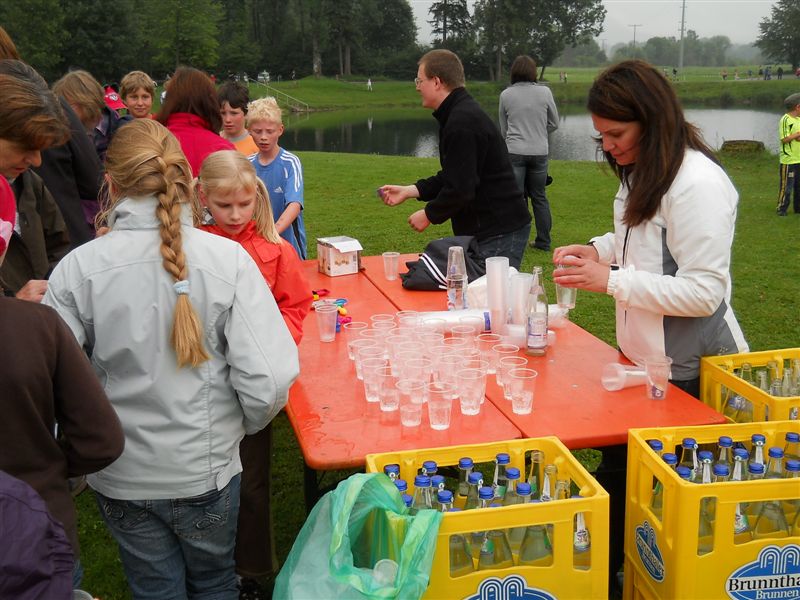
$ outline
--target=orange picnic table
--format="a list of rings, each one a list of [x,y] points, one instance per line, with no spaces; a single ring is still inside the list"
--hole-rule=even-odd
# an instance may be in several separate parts
[[[376,403],[367,403],[362,382],[356,378],[354,366],[348,358],[345,340],[338,333],[334,342],[320,343],[314,312],[310,311],[304,324],[303,337],[299,347],[301,373],[291,389],[286,411],[296,435],[305,463],[306,502],[309,508],[316,499],[318,485],[316,471],[327,471],[364,466],[366,454],[392,451],[490,442],[523,437],[520,431],[493,403],[485,402],[481,414],[475,417],[462,416],[458,410],[453,411],[450,429],[436,432],[430,428],[424,415],[422,424],[414,429],[401,426],[398,412],[383,413]],[[333,277],[328,277],[317,272],[317,261],[304,262],[304,271],[313,290],[328,290],[327,299],[347,298],[346,310],[356,320],[368,320],[371,315],[379,313],[393,313],[398,310],[363,273]]]
[[[600,381],[603,365],[612,362],[629,363],[620,352],[574,323],[569,322],[566,326],[555,330],[556,342],[543,357],[527,356],[530,367],[538,371],[534,407],[531,415],[516,415],[492,377],[488,377],[486,396],[527,437],[556,436],[571,449],[627,444],[629,428],[701,425],[725,423],[723,416],[671,383],[665,400],[654,401],[646,399],[643,385],[614,392],[605,391]],[[369,279],[398,310],[437,311],[446,310],[445,292],[425,292],[404,290],[400,279],[388,282],[383,275],[382,256],[362,257],[363,272]],[[400,256],[401,273],[405,271],[405,263],[418,257],[412,254]]]

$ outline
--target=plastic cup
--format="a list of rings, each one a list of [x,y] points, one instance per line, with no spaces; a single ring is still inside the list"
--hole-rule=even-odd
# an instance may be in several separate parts
[[[398,277],[399,252],[385,252],[382,254],[383,260],[385,278],[390,281],[396,280]]]
[[[645,368],[634,365],[625,365],[618,363],[609,363],[604,366],[601,376],[601,382],[605,390],[610,391],[617,391],[628,387],[645,384],[647,380]]]
[[[333,304],[323,304],[317,306],[315,310],[320,342],[333,342],[335,339],[337,318],[338,314],[338,306]]]
[[[393,375],[391,367],[387,366],[381,369],[378,374],[379,382],[379,388],[378,390],[380,410],[384,412],[393,412],[399,410],[400,393],[396,386],[398,379]]]
[[[373,324],[377,322],[384,321],[388,321],[395,322],[395,315],[386,313],[378,313],[370,316],[370,320]]]
[[[516,414],[524,415],[532,413],[532,409],[535,392],[536,380],[538,376],[538,372],[532,369],[526,368],[517,368],[509,370],[506,380],[506,385],[510,388],[512,407],[512,412]]]
[[[511,369],[527,367],[528,361],[525,357],[512,355],[501,357],[498,364],[498,368],[496,374],[497,384],[503,387],[504,399],[511,401],[510,387],[505,385],[505,382],[508,376],[508,373]]]
[[[555,282],[556,296],[558,306],[569,310],[575,307],[577,292],[577,288],[571,287],[564,287]],[[556,270],[562,270],[570,268],[572,267],[570,266],[560,264],[556,266]]]
[[[400,393],[400,403],[401,407],[407,403],[412,403],[422,405],[426,400],[425,388],[426,384],[422,382],[401,379],[397,381],[396,386]]]
[[[371,357],[362,359],[362,373],[366,399],[368,403],[380,402],[379,390],[381,382],[381,375],[382,371],[386,366],[388,361],[384,358]]]
[[[357,379],[363,380],[363,360],[370,358],[384,358],[384,349],[372,340],[372,345],[366,346],[360,346],[355,349],[355,366]]]
[[[499,361],[502,357],[517,355],[520,349],[517,345],[506,343],[501,343],[493,346],[489,357],[489,370],[496,374],[497,384],[502,385],[498,376],[498,371]]]
[[[467,368],[458,371],[456,375],[461,412],[462,415],[472,416],[479,414],[483,398],[485,385],[486,372],[479,369],[471,369]]]
[[[649,357],[645,361],[645,365],[647,384],[647,398],[655,400],[662,400],[666,398],[671,369],[672,359],[665,356]]]
[[[455,385],[439,382],[441,383],[430,383],[426,385],[426,390],[428,398],[428,407],[429,423],[432,430],[441,431],[449,429],[451,420],[452,407],[453,397],[457,394]]]
[[[407,427],[417,427],[421,425],[422,408],[422,404],[408,403],[406,404],[401,404],[399,409],[400,413],[400,421],[402,426]]]
[[[502,336],[494,333],[484,333],[477,336],[478,349],[482,352],[483,358],[489,362],[489,374],[494,374],[496,365],[492,363],[491,351],[494,345],[500,344],[502,341]]]
[[[474,333],[475,338],[480,334],[485,332],[485,320],[478,316],[467,316],[458,318],[461,325],[466,325],[472,327]]]
[[[359,338],[359,332],[368,328],[369,324],[365,322],[357,321],[351,321],[342,325],[342,331],[344,334],[347,345],[348,357],[350,360],[354,360],[353,348],[352,344]]]

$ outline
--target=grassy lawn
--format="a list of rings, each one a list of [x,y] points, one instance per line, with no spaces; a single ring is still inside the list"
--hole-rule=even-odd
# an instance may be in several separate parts
[[[733,305],[753,350],[797,347],[797,259],[800,249],[800,215],[776,218],[777,158],[768,154],[724,156],[724,165],[740,192],[739,214],[733,252]],[[421,251],[429,239],[450,234],[449,226],[432,227],[422,235],[412,231],[406,223],[407,215],[419,207],[413,200],[394,208],[385,207],[375,196],[375,189],[383,183],[407,183],[434,172],[438,166],[435,159],[318,153],[299,153],[304,164],[306,187],[306,223],[308,239],[342,233],[359,239],[370,256],[389,249],[404,252]],[[553,215],[553,246],[585,241],[591,236],[611,229],[611,202],[618,183],[611,174],[595,163],[553,161],[550,169],[555,181],[548,189]],[[302,458],[289,423],[282,414],[276,421],[273,466],[276,537],[280,559],[284,560],[305,518],[302,490]],[[116,547],[98,516],[90,491],[78,499],[80,532],[86,576],[84,588],[107,600],[130,598],[117,555]],[[614,344],[614,307],[610,297],[581,292],[573,320],[610,344]],[[539,263],[547,274],[551,268],[551,254],[528,249],[522,266],[526,270]],[[552,286],[547,291],[554,298]]]

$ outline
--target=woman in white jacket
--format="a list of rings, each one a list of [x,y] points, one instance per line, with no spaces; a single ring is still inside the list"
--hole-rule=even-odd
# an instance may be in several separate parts
[[[241,466],[237,449],[242,436],[260,431],[286,403],[289,387],[299,372],[297,350],[270,292],[252,259],[237,243],[193,228],[190,203],[192,174],[176,138],[156,121],[140,119],[119,130],[107,154],[107,181],[112,204],[106,215],[110,232],[70,253],[53,272],[44,301],[57,309],[86,350],[125,431],[125,451],[117,461],[88,480],[97,494],[99,509],[119,545],[120,554],[134,598],[238,598],[233,555],[236,528]]]

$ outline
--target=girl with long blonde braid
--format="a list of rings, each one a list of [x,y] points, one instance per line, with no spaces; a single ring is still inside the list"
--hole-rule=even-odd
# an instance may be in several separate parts
[[[192,172],[175,137],[158,122],[141,118],[119,130],[108,151],[106,167],[110,206],[103,215],[110,231],[70,253],[53,272],[44,302],[56,308],[90,356],[91,363],[122,423],[126,438],[125,451],[116,462],[89,478],[102,515],[117,543],[134,599],[178,597],[236,599],[238,595],[233,555],[239,506],[240,473],[239,444],[244,435],[262,430],[286,403],[289,387],[298,374],[297,350],[260,271],[239,244],[192,228]]]

